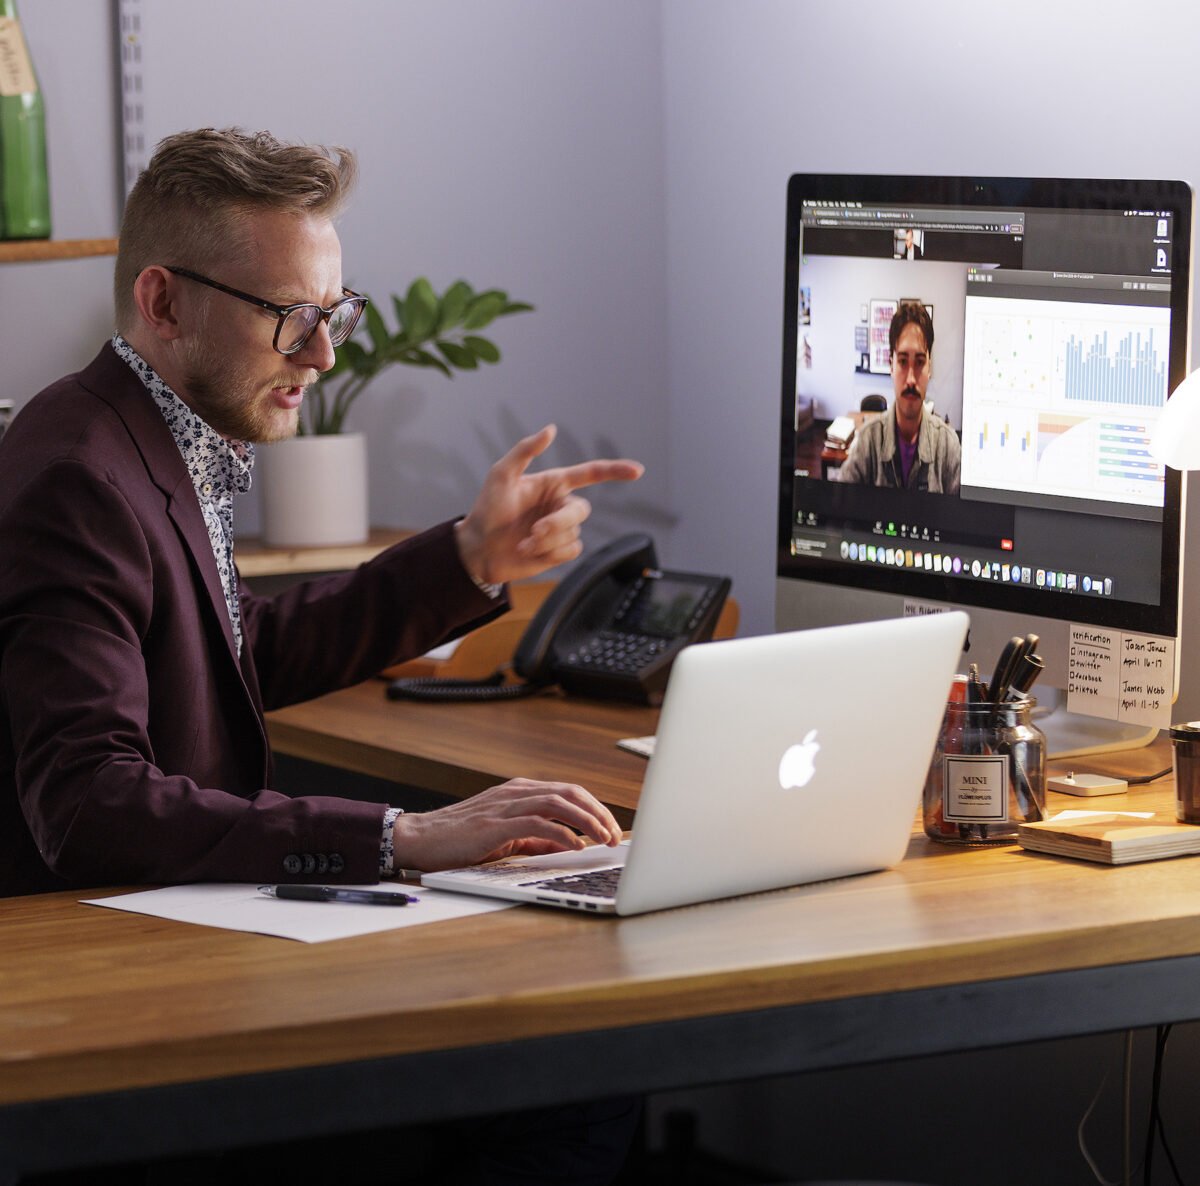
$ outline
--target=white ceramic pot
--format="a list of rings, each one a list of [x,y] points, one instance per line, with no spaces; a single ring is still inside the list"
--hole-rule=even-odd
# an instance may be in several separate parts
[[[271,547],[313,547],[360,543],[366,541],[369,532],[366,441],[363,433],[345,433],[334,435],[299,436],[257,448],[254,477],[260,488],[264,543]]]

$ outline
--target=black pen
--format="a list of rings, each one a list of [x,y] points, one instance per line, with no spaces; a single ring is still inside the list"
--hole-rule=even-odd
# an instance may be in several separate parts
[[[326,886],[297,884],[259,885],[259,892],[279,899],[401,906],[420,902],[419,898],[404,893]]]

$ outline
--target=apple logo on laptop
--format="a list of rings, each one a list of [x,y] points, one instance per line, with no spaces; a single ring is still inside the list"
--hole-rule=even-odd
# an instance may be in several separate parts
[[[821,747],[816,739],[817,729],[811,729],[801,743],[790,746],[784,753],[780,761],[778,775],[780,785],[783,790],[805,787],[815,774],[815,758]]]

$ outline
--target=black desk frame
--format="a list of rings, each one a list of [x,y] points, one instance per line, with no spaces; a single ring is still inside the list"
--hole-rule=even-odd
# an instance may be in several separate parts
[[[654,1091],[1138,1028],[1200,1018],[1200,955],[1186,956],[839,1000],[215,1080],[0,1107],[0,1186],[8,1186],[23,1174],[173,1156],[552,1104],[572,1099]],[[979,1019],[987,1017],[990,1028],[981,1033]]]

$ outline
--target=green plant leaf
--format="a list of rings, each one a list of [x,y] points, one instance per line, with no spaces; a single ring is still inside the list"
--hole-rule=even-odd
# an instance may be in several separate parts
[[[453,378],[453,372],[443,361],[430,352],[415,347],[408,350],[401,360],[409,365],[434,368],[440,370],[447,378]]]
[[[428,339],[435,331],[438,313],[438,299],[429,281],[423,277],[417,279],[410,285],[404,301],[405,322],[409,337],[414,342]]]
[[[338,361],[327,375],[332,377],[348,368],[356,374],[363,376],[374,373],[375,366],[373,356],[359,343],[350,338],[338,348]]]
[[[492,290],[478,295],[472,300],[462,324],[467,331],[484,327],[500,315],[507,300],[505,293],[496,290]]]
[[[376,305],[369,302],[365,310],[365,319],[368,332],[374,350],[384,349],[391,338],[381,313]]]
[[[534,310],[531,304],[509,300],[507,292],[495,288],[477,293],[466,280],[457,280],[439,297],[427,278],[414,279],[405,296],[390,295],[399,330],[390,335],[380,305],[368,304],[366,317],[353,338],[337,348],[334,365],[309,392],[303,431],[315,434],[335,434],[341,431],[351,405],[376,375],[394,363],[437,370],[448,378],[455,378],[455,369],[474,370],[482,363],[495,364],[501,360],[500,350],[490,338],[470,333],[501,316]]]
[[[335,350],[335,363],[329,370],[322,373],[318,382],[327,382],[353,369],[350,354],[346,349],[352,343],[348,341]]]
[[[441,299],[436,330],[441,333],[459,324],[465,315],[474,294],[472,287],[465,281],[459,280],[449,287]]]
[[[439,340],[435,344],[449,363],[460,369],[469,370],[478,369],[478,361],[474,353],[468,348],[455,342]]]
[[[481,336],[465,335],[462,340],[463,345],[470,350],[475,357],[481,361],[492,364],[498,363],[501,359],[501,353],[497,346],[490,340]]]

